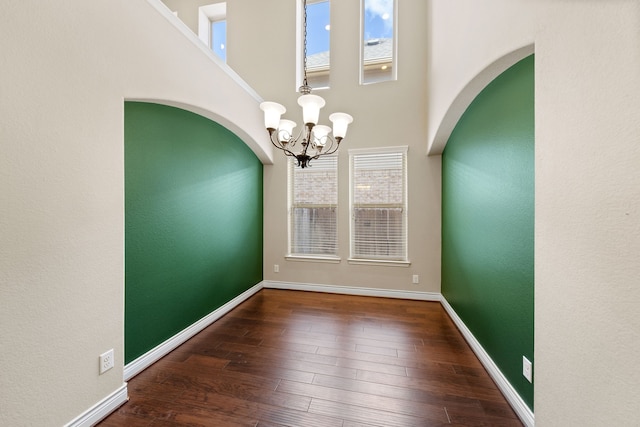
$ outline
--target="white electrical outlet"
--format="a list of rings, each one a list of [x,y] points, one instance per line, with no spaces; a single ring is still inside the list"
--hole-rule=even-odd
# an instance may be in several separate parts
[[[413,284],[419,284],[419,275],[413,275],[413,276],[412,280]]]
[[[277,273],[279,272],[279,266],[278,264],[274,264],[274,272]]]
[[[523,376],[530,382],[532,382],[532,363],[524,356],[523,355],[522,361],[523,365],[522,372]]]
[[[99,373],[102,374],[114,367],[114,351],[115,350],[111,349],[104,353],[99,356]]]

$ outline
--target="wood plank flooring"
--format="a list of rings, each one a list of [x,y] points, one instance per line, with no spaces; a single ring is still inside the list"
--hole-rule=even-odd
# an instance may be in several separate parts
[[[99,427],[138,426],[364,427],[455,426],[522,426],[520,422],[439,303],[268,289],[263,289],[212,325],[131,380],[128,385],[130,400],[100,423]]]

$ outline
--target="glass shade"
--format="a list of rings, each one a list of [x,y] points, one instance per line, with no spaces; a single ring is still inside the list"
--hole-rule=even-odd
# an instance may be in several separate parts
[[[283,119],[279,121],[278,132],[278,137],[281,142],[286,141],[293,137],[293,128],[295,128],[297,124],[290,120]]]
[[[334,138],[345,138],[347,130],[349,124],[353,122],[353,119],[351,115],[344,113],[334,113],[329,116],[329,120],[333,123],[333,134]]]
[[[320,146],[324,146],[326,144],[327,140],[327,136],[331,129],[329,126],[321,125],[316,125],[313,129],[313,133],[315,140],[316,145]]]
[[[298,97],[298,103],[303,109],[303,118],[305,126],[306,125],[311,123],[315,126],[318,122],[320,109],[326,104],[323,98],[319,96],[310,94],[306,94]]]
[[[262,102],[260,105],[260,109],[264,111],[264,118],[265,128],[270,129],[278,129],[279,124],[281,115],[285,113],[286,110],[285,107],[280,104],[273,102]]]

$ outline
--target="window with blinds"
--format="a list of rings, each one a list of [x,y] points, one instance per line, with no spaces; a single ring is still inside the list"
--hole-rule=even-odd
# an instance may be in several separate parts
[[[312,161],[309,167],[304,168],[297,167],[295,159],[290,159],[288,168],[289,194],[289,229],[290,241],[289,254],[294,255],[321,256],[337,256],[337,156],[325,156]]]
[[[407,184],[406,161],[407,147],[393,147],[395,148],[372,150],[350,150],[351,190],[351,258],[392,261],[407,261]]]

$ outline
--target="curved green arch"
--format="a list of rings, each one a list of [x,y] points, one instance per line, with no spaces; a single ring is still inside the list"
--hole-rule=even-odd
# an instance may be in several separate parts
[[[460,119],[450,137],[443,154],[442,223],[442,293],[525,402],[533,409],[533,385],[522,376],[522,355],[533,362],[534,352],[534,59],[532,55],[513,65],[490,83],[473,101]]]
[[[165,105],[136,102],[125,102],[125,364],[130,362],[186,328],[262,280],[263,165],[246,144],[224,127],[194,113]]]

